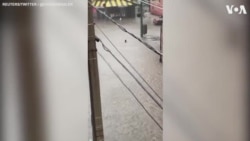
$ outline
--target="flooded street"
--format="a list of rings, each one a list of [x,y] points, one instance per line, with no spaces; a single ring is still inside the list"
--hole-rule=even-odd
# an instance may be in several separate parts
[[[105,141],[162,141],[162,131],[144,110],[142,107],[124,85],[118,79],[100,56],[98,56],[101,92],[102,103],[102,107]],[[162,99],[162,63],[159,62],[159,56],[147,48],[141,43],[126,33],[121,30],[114,24],[107,20],[96,20],[96,36],[100,38],[103,42],[114,54],[136,77],[154,97],[158,102],[162,104],[161,100],[156,96],[153,92],[138,76],[124,60],[114,48],[111,43],[107,39],[102,32],[104,32],[106,35],[133,66],[150,85],[158,95]],[[150,113],[160,126],[162,124],[162,111],[151,98],[125,69],[107,52],[103,48],[101,44],[97,42],[97,51],[109,62],[111,66],[129,88]],[[122,19],[119,23],[138,37],[140,36],[140,23],[139,19]],[[156,36],[160,34],[160,26],[148,25],[150,35]],[[159,50],[160,43],[159,41],[147,39],[147,43]]]
[[[198,0],[184,1],[180,0],[170,1],[156,0],[99,0],[75,1],[70,4],[51,0],[47,2],[41,1],[35,6],[28,2],[3,2],[2,7],[1,39],[2,43],[1,50],[2,54],[1,79],[3,111],[2,141],[247,141],[249,135],[247,131],[248,121],[248,106],[249,81],[248,77],[249,53],[249,22],[244,13],[246,2],[241,0],[224,2]],[[97,14],[97,8],[101,14]],[[150,14],[160,15],[158,17]]]

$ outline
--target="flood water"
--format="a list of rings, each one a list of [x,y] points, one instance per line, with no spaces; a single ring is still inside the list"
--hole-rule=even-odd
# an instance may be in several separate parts
[[[140,104],[136,100],[133,96],[114,74],[100,56],[98,56],[102,106],[104,130],[105,141],[129,141],[127,140],[136,141],[162,141],[162,131],[144,110]],[[102,32],[104,32],[109,39],[126,58],[154,90],[162,100],[162,64],[159,60],[159,56],[147,48],[141,43],[130,35],[122,31],[113,23],[106,19],[95,19],[96,28],[95,29],[96,34],[111,51],[136,77],[153,96],[158,101],[162,104],[162,102],[142,80],[124,60],[115,49]],[[159,125],[162,125],[162,111],[127,71],[113,58],[111,54],[104,50],[101,43],[97,43],[97,50],[109,63],[114,70],[121,78],[124,82],[153,117]],[[158,40],[160,33],[160,26],[153,25],[153,17],[144,18],[144,23],[148,24],[148,32],[145,41],[157,50],[160,50],[160,41]],[[138,17],[133,19],[118,19],[117,22],[126,28],[130,32],[134,34],[138,37],[140,37],[140,21]]]

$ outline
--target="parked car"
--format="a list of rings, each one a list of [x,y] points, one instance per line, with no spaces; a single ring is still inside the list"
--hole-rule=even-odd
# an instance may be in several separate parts
[[[153,23],[156,25],[162,25],[163,21],[163,16],[159,16],[161,17],[158,17],[154,19],[153,18]]]

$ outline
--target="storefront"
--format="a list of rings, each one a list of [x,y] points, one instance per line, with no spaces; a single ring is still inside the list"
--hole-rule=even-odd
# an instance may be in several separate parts
[[[150,3],[150,10],[151,14],[159,16],[163,16],[163,5],[162,7],[163,3],[163,0],[151,0]]]
[[[109,16],[113,18],[134,18],[135,16],[135,9],[136,3],[132,0],[93,0],[92,3],[93,6],[102,11],[103,11]],[[96,14],[98,18],[102,18],[103,16],[102,14],[96,11]]]

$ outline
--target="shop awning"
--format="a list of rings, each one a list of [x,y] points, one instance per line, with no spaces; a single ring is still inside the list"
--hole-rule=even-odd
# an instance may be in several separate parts
[[[98,7],[103,7],[105,4],[105,7],[125,7],[134,5],[134,1],[133,3],[132,0],[93,0],[92,3],[93,6]]]

